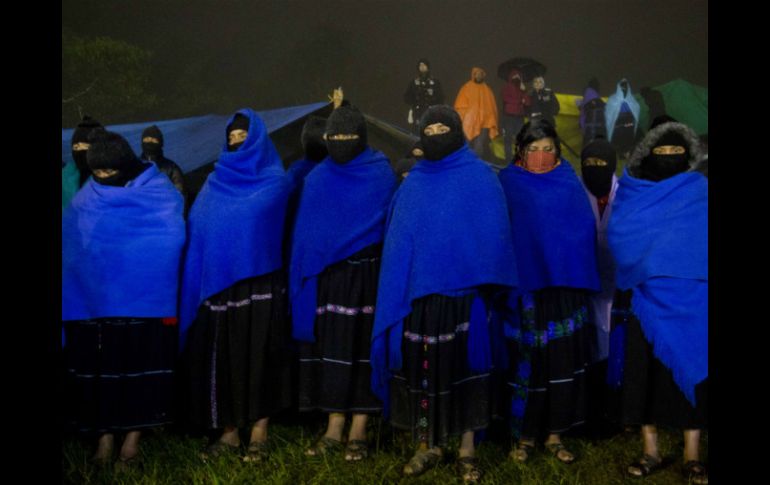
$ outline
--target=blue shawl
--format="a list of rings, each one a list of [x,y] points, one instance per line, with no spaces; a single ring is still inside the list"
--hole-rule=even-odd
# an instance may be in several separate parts
[[[672,371],[674,380],[691,403],[695,403],[695,386],[708,376],[708,180],[698,173],[686,172],[656,183],[631,176],[626,171],[620,180],[608,229],[608,241],[617,265],[617,286],[622,289],[633,289],[632,308],[657,358]]]
[[[512,288],[518,284],[516,264],[503,191],[493,171],[471,151],[467,144],[440,161],[422,160],[415,165],[397,192],[391,204],[380,275],[371,350],[372,390],[387,407],[389,402],[388,387],[392,372],[402,367],[401,346],[403,320],[411,311],[411,304],[417,299],[432,294],[456,296],[485,284],[496,284]],[[490,369],[491,361],[486,305],[477,297],[472,304],[469,343],[469,363],[474,370]]]
[[[205,299],[226,289],[241,280],[270,273],[282,267],[281,247],[288,186],[281,160],[260,117],[252,109],[243,109],[238,112],[248,117],[250,121],[247,138],[238,150],[229,152],[225,143],[214,170],[209,176],[191,208],[188,223],[188,243],[186,253],[180,305],[180,345],[184,345],[187,331],[195,319],[198,308]]]
[[[286,173],[290,186],[291,193],[301,189],[304,179],[312,169],[319,165],[320,162],[310,160],[303,158],[295,162],[287,169]]]
[[[185,238],[182,197],[167,177],[153,164],[125,187],[99,185],[90,178],[76,194],[62,215],[62,321],[110,317],[171,317],[177,315],[177,301],[181,256]]]
[[[327,266],[342,260],[366,247],[383,241],[387,209],[396,186],[396,179],[388,160],[382,153],[367,147],[362,153],[346,164],[338,164],[328,157],[309,173],[302,189],[293,235],[289,279],[290,297],[294,338],[306,342],[314,342],[314,326],[317,303],[317,277]]]
[[[559,166],[547,173],[535,174],[513,164],[500,172],[499,176],[507,199],[519,274],[521,290],[529,292],[548,287],[568,287],[598,291],[600,287],[597,262],[596,224],[589,200],[581,183],[568,161],[562,159]]]
[[[623,92],[621,87],[621,83],[625,79],[621,79],[617,85],[615,94],[609,97],[605,107],[605,119],[607,130],[607,138],[611,142],[615,123],[621,111],[622,105],[625,103],[630,110],[634,118],[634,133],[638,129],[638,125],[640,113],[640,106],[638,102],[632,94],[630,83],[629,82],[626,97],[623,96]]]

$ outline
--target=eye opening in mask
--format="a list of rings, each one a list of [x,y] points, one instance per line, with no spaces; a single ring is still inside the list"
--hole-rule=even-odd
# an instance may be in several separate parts
[[[652,153],[656,155],[673,155],[684,154],[686,150],[683,146],[669,145],[664,145],[660,146],[652,148]]]
[[[96,169],[93,169],[93,173],[95,177],[100,178],[106,178],[111,177],[119,173],[119,169],[107,168],[100,168]]]
[[[72,150],[75,151],[80,151],[87,150],[90,146],[90,144],[86,142],[80,142],[72,145]]]
[[[142,139],[142,143],[149,143],[160,144],[160,142],[157,138],[147,136],[149,137],[143,137]]]
[[[432,136],[441,135],[450,132],[451,128],[439,122],[440,123],[434,123],[429,125],[424,128],[423,133],[427,136]]]
[[[328,136],[328,138],[325,134],[325,139],[334,140],[342,140],[342,141],[359,139],[360,138],[358,134],[333,134]]]
[[[228,133],[228,145],[231,145],[242,142],[246,139],[248,135],[248,131],[240,129],[234,129]]]
[[[603,166],[601,167],[607,166],[607,161],[604,160],[596,157],[589,157],[582,161],[582,165],[586,167],[595,166]]]

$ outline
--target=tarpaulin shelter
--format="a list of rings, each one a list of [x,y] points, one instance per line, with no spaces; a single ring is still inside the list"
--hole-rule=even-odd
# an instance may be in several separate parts
[[[190,192],[197,193],[213,167],[224,145],[226,124],[232,114],[222,115],[211,114],[197,117],[115,125],[107,125],[107,129],[124,136],[138,156],[141,152],[141,134],[145,128],[154,124],[164,133],[164,155],[178,164],[185,175],[186,186]],[[267,127],[268,132],[285,166],[304,155],[300,140],[302,126],[310,115],[328,117],[332,111],[332,105],[326,101],[312,104],[268,110],[256,111]],[[384,153],[393,162],[404,156],[416,138],[406,130],[366,114],[369,144]],[[74,128],[62,129],[62,160],[71,164],[71,139]]]

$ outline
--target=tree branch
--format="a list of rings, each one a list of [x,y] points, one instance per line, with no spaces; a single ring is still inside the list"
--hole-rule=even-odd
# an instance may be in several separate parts
[[[62,104],[65,104],[71,102],[87,93],[92,89],[99,79],[100,78],[95,78],[92,82],[85,90],[67,99],[62,99]]]

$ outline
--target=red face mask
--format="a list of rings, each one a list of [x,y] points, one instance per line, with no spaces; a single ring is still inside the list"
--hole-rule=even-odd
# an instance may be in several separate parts
[[[557,160],[555,152],[538,151],[528,152],[526,156],[525,166],[528,171],[535,173],[544,173],[551,170],[555,167]]]

